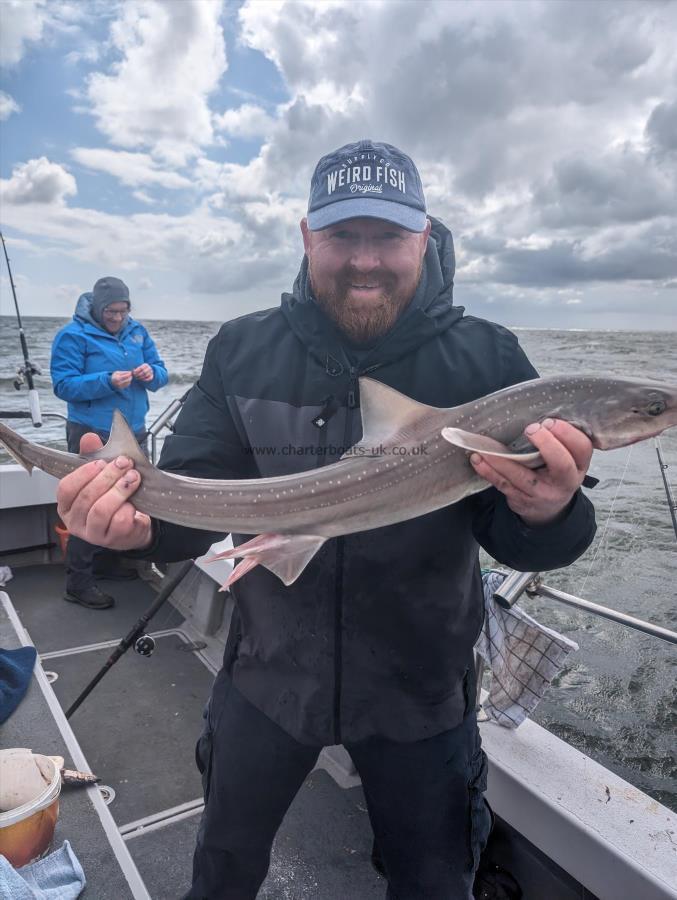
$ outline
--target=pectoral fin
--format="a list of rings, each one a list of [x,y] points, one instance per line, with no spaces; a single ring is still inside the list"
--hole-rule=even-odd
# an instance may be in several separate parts
[[[282,580],[285,585],[289,586],[297,579],[315,554],[325,542],[326,538],[314,535],[297,534],[291,535],[270,533],[259,535],[240,545],[210,558],[207,562],[222,559],[240,558],[241,562],[235,567],[223,588],[228,587],[257,565],[262,565]]]
[[[453,445],[468,451],[478,453],[484,456],[505,458],[513,460],[531,468],[538,468],[544,465],[542,457],[538,451],[516,453],[500,442],[486,435],[476,434],[452,427],[444,427],[441,433],[444,439]]]

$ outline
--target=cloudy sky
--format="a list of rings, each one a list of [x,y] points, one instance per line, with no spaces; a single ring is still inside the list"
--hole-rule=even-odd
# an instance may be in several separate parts
[[[0,0],[1,23],[2,223],[24,314],[70,315],[78,295],[103,274],[119,275],[129,284],[137,315],[143,318],[225,319],[277,303],[292,281],[302,254],[298,222],[304,213],[310,174],[319,154],[365,136],[394,143],[412,155],[420,167],[430,211],[454,232],[458,255],[456,301],[470,312],[511,326],[677,329],[677,2],[610,2],[398,0],[259,0],[231,3],[214,0]],[[2,313],[13,310],[2,261]]]

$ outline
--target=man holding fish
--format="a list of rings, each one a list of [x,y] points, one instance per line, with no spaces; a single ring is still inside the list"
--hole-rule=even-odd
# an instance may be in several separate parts
[[[474,874],[491,825],[485,803],[486,767],[476,722],[473,647],[484,619],[478,545],[509,567],[540,571],[568,565],[587,549],[595,532],[593,509],[580,490],[592,453],[591,438],[564,420],[548,418],[527,425],[528,442],[540,452],[538,470],[499,454],[471,452],[465,487],[438,508],[425,497],[411,495],[409,518],[381,527],[369,526],[364,500],[377,510],[380,494],[368,478],[391,479],[406,466],[426,466],[426,455],[404,457],[394,446],[407,448],[416,409],[461,407],[485,396],[538,376],[510,332],[453,306],[454,249],[450,231],[427,215],[419,173],[411,159],[392,145],[362,140],[322,157],[312,178],[308,215],[301,223],[305,255],[291,294],[283,294],[282,305],[226,323],[209,345],[202,373],[164,446],[160,469],[204,479],[277,478],[275,485],[247,503],[252,517],[259,508],[265,532],[265,504],[274,500],[294,511],[310,510],[317,491],[344,490],[363,508],[351,534],[331,526],[329,513],[314,534],[266,533],[239,548],[234,614],[222,669],[215,682],[198,751],[207,801],[195,853],[191,898],[254,898],[266,875],[273,838],[292,800],[325,745],[344,743],[360,772],[392,899],[471,898]],[[129,456],[84,464],[60,482],[59,511],[70,532],[91,543],[166,561],[199,556],[224,534],[154,519],[134,508],[134,495],[143,480]],[[326,485],[320,471],[359,441],[366,467],[339,468],[353,481]],[[445,439],[470,450],[477,449],[466,429]],[[85,435],[80,450],[88,453],[101,446],[97,437]],[[283,454],[281,446],[316,448],[317,452]],[[299,483],[278,478],[303,471],[308,477]],[[453,452],[442,437],[430,452]],[[317,504],[318,513],[333,509],[330,499]]]

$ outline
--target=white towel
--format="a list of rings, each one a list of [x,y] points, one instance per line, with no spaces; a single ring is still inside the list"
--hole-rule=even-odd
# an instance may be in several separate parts
[[[0,896],[5,900],[76,900],[85,888],[86,880],[81,865],[72,849],[67,839],[61,847],[44,858],[15,870],[4,856],[0,855]]]
[[[555,631],[540,624],[516,605],[506,610],[495,602],[493,594],[505,577],[502,573],[493,571],[483,575],[485,614],[484,627],[474,648],[492,671],[488,697],[481,707],[487,718],[508,728],[515,728],[535,709],[553,679],[563,668],[568,655],[579,648],[577,644]]]

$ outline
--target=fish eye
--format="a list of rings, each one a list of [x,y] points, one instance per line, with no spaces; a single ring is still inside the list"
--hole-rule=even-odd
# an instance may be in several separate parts
[[[656,398],[649,403],[646,408],[646,413],[650,416],[657,416],[664,412],[666,408],[666,404],[662,399]]]

